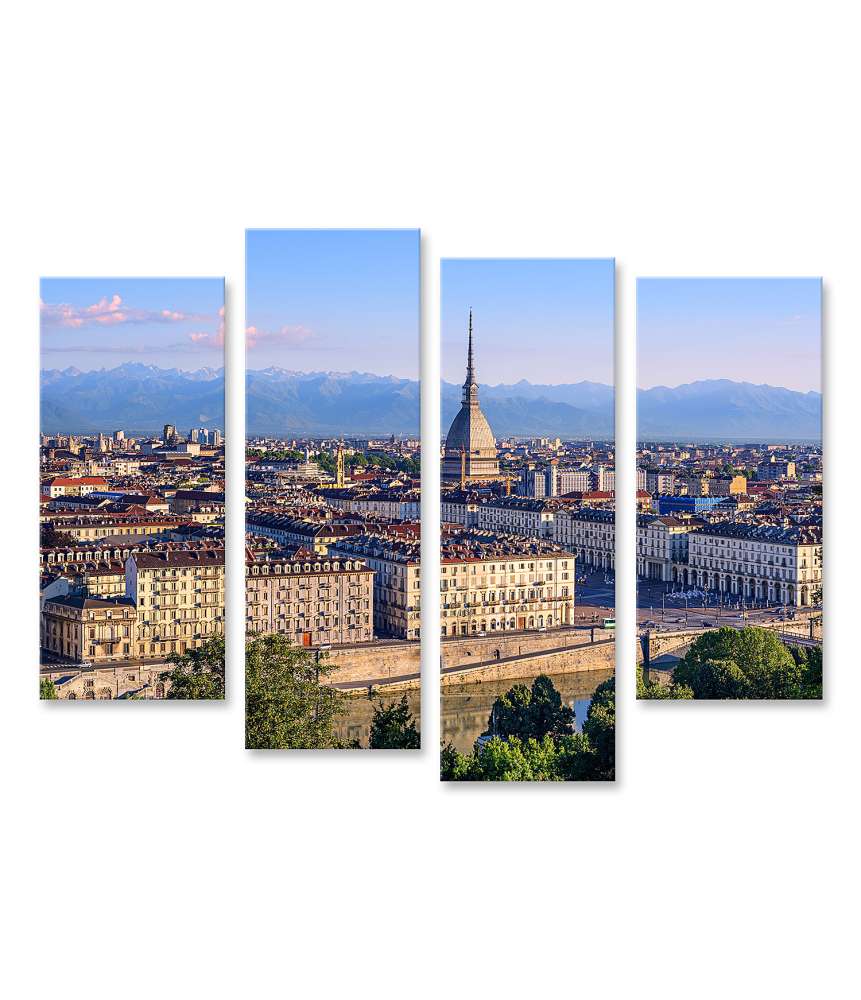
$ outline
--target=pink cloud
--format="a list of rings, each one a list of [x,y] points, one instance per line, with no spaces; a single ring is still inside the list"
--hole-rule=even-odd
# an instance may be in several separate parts
[[[137,309],[124,305],[120,295],[115,294],[110,297],[103,297],[97,302],[87,306],[79,306],[63,303],[52,304],[40,301],[41,320],[43,327],[57,326],[75,328],[90,326],[109,326],[127,323],[171,323],[208,318],[170,309],[154,310]]]
[[[225,316],[224,305],[218,311],[219,320],[215,332],[201,331],[193,331],[188,334],[189,339],[196,345],[208,348],[223,348],[225,340]]]

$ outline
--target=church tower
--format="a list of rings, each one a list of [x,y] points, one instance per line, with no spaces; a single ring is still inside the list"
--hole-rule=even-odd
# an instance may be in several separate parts
[[[460,482],[465,485],[470,482],[485,481],[499,478],[498,456],[495,438],[488,422],[480,407],[478,396],[479,389],[475,371],[473,341],[472,309],[469,310],[468,343],[466,377],[463,386],[461,408],[451,424],[445,443],[441,476],[442,482]]]

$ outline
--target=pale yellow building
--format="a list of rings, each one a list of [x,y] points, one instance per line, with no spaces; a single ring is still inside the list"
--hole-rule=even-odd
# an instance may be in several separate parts
[[[212,638],[224,633],[225,610],[224,595],[224,549],[201,549],[200,550],[135,553],[126,561],[126,596],[134,602],[138,615],[138,647],[140,656],[149,658],[183,653],[190,649],[199,647]]]
[[[46,600],[41,618],[41,644],[43,649],[60,658],[97,665],[123,661],[135,656],[137,613],[134,602],[125,597],[111,598],[67,595]]]

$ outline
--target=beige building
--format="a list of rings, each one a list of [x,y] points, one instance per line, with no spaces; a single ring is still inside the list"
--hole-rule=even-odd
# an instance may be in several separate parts
[[[352,525],[339,524],[317,518],[296,517],[268,512],[249,511],[246,515],[246,531],[250,534],[268,538],[283,546],[300,546],[311,550],[320,555],[326,555],[330,546],[350,535],[358,533],[358,528]]]
[[[569,624],[573,613],[575,593],[575,555],[550,542],[510,535],[498,535],[477,531],[466,531],[443,540],[440,573],[440,615],[442,636],[459,636],[511,631],[543,630]]]
[[[105,598],[67,595],[45,600],[41,620],[41,645],[43,649],[63,659],[99,665],[131,659],[136,655],[136,635],[137,611],[134,602],[125,597]]]
[[[175,517],[140,517],[133,515],[108,515],[104,514],[86,515],[51,515],[41,519],[52,523],[57,530],[80,542],[91,542],[117,538],[132,539],[155,535],[165,534],[182,523],[183,519]]]
[[[673,570],[674,564],[686,561],[688,553],[688,536],[691,529],[691,524],[671,516],[638,515],[637,520],[637,577],[644,579],[666,582],[674,579]]]
[[[708,482],[708,495],[713,496],[729,496],[742,495],[747,493],[747,480],[745,476],[741,475],[718,477],[711,478]]]
[[[554,541],[560,546],[576,555],[582,569],[588,568],[594,570],[615,570],[615,516],[613,511],[584,507],[557,511],[554,521]]]
[[[689,533],[688,566],[678,567],[677,576],[683,583],[746,598],[765,600],[798,607],[806,607],[818,602],[822,584],[822,536],[820,527],[798,527],[790,528],[726,524],[711,526]]]
[[[468,529],[442,539],[440,599],[441,636],[453,636],[521,630],[542,630],[570,623],[574,605],[575,557],[552,542]],[[374,572],[374,617],[376,634],[405,639],[421,638],[420,544],[384,535],[365,535],[345,540],[334,548],[339,554],[360,557]]]
[[[108,560],[101,560],[88,561],[77,560],[57,564],[44,574],[44,578],[55,577],[63,577],[68,583],[70,590],[78,591],[92,597],[125,597],[125,564],[122,559]]]
[[[290,557],[249,558],[246,562],[246,633],[250,635],[272,633],[287,635],[297,645],[318,647],[323,645],[367,642],[372,640],[374,616],[373,570],[357,559],[320,557],[306,552]]]
[[[553,538],[555,514],[558,504],[551,500],[509,496],[479,503],[477,514],[477,528],[487,531],[521,535],[532,538]]]
[[[330,553],[333,558],[359,558],[373,573],[373,611],[374,633],[379,636],[415,640],[420,639],[421,625],[420,563],[420,543],[403,540],[400,536],[381,534],[368,534],[347,538],[333,546]]]
[[[84,477],[55,477],[43,482],[41,490],[42,494],[52,499],[65,496],[85,496],[96,490],[103,490],[107,488],[107,482],[103,477],[86,476]]]
[[[188,551],[139,552],[130,556],[126,562],[126,596],[134,602],[138,615],[138,655],[143,658],[163,657],[172,653],[182,654],[190,649],[199,647],[212,638],[224,634],[224,549],[200,549]]]

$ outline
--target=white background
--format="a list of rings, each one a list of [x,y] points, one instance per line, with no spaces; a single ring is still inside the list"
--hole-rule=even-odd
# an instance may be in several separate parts
[[[859,267],[858,28],[843,3],[365,3],[345,4],[40,3],[10,7],[3,23],[2,241],[4,486],[2,691],[4,982],[14,997],[455,996],[847,996],[856,945],[859,657],[857,640]],[[428,642],[422,754],[252,754],[244,751],[240,666],[226,705],[40,704],[35,697],[38,275],[228,275],[230,348],[231,540],[241,546],[243,231],[246,226],[421,226],[424,232],[425,440],[437,440],[438,256],[468,255],[616,256],[618,264],[619,489],[633,489],[634,278],[643,275],[824,275],[825,283],[827,468],[827,696],[823,704],[635,705],[630,660],[620,658],[616,786],[448,787],[437,783],[434,641]],[[619,648],[633,649],[631,548],[619,552]],[[230,646],[241,655],[242,572],[233,572]],[[577,357],[559,357],[560,375],[577,380]],[[632,539],[633,510],[623,509],[619,537]],[[424,563],[436,545],[432,508]],[[431,509],[436,472],[432,463],[425,488]]]

